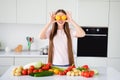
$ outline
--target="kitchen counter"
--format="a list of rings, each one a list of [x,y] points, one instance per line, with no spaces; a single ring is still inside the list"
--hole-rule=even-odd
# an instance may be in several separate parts
[[[10,57],[43,57],[47,58],[49,56],[47,55],[42,55],[41,56],[40,51],[30,51],[16,52],[12,51],[10,52],[0,51],[0,57],[7,57],[5,56]],[[76,55],[73,56],[76,57]]]
[[[95,76],[92,78],[86,78],[79,76],[61,76],[57,75],[46,77],[38,77],[24,76],[12,76],[11,71],[12,73],[12,69],[16,66],[12,66],[5,72],[6,73],[2,75],[0,79],[1,80],[120,80],[120,72],[116,71],[114,68],[108,67],[107,68],[103,67],[97,67],[93,69],[97,69],[99,71],[99,75]]]
[[[12,51],[10,52],[0,51],[0,57],[6,57],[6,56],[10,57],[8,56],[13,57],[48,57],[48,55],[40,55],[40,51],[28,51],[18,52],[20,53]]]

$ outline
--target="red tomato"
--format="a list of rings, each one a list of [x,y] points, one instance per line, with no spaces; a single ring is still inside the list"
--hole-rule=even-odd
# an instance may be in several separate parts
[[[53,65],[50,63],[45,64],[48,66],[49,66]]]
[[[94,71],[90,70],[92,71],[89,71],[89,76],[92,77],[94,76]]]
[[[40,69],[39,68],[38,72],[42,72],[44,70]]]
[[[65,72],[62,72],[62,75],[66,75]]]
[[[28,71],[28,75],[29,74],[33,73],[33,70],[29,69]]]
[[[73,70],[71,69],[76,68],[75,65],[72,65],[67,68]]]
[[[69,67],[67,70],[70,71],[73,69]]]
[[[81,76],[84,76],[85,71],[82,71],[81,74]]]
[[[25,70],[22,70],[22,75],[27,75],[28,74],[28,70],[27,69],[23,69]]]
[[[57,74],[62,75],[63,75],[63,72],[60,72]]]
[[[36,69],[34,69],[33,72],[34,73],[38,72],[38,70]]]
[[[69,70],[64,70],[65,75],[68,71]]]
[[[89,69],[88,65],[83,65],[82,68]]]
[[[76,68],[76,66],[74,65],[72,65],[72,68]]]
[[[85,72],[84,73],[84,77],[88,78],[89,76],[89,72],[87,71]]]
[[[34,70],[35,68],[32,64],[29,69]]]
[[[44,66],[43,65],[42,70],[49,70],[49,66]]]

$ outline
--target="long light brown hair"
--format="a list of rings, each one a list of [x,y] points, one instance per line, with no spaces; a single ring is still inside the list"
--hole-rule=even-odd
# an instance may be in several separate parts
[[[70,31],[68,22],[66,22],[65,21],[64,26],[63,28],[65,33],[67,37],[67,41],[68,51],[68,55],[69,63],[70,65],[74,64],[74,60],[72,46],[72,41]],[[49,39],[49,43],[48,56],[48,62],[51,63],[52,63],[53,59],[53,55],[54,53],[53,48],[54,46],[53,41],[54,37],[57,33],[58,28],[58,24],[55,22],[52,27],[52,28]],[[55,14],[59,13],[60,12],[64,13],[66,16],[66,12],[62,9],[58,9],[60,10],[57,10]]]

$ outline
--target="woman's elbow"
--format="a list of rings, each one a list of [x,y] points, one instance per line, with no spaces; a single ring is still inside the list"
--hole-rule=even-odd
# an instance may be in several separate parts
[[[86,34],[87,33],[83,32],[79,34],[78,37],[85,37]]]
[[[39,38],[42,39],[44,38],[40,36]]]
[[[46,37],[42,35],[40,35],[39,38],[42,39],[46,39]]]
[[[86,33],[84,31],[82,34],[82,37],[85,37]]]

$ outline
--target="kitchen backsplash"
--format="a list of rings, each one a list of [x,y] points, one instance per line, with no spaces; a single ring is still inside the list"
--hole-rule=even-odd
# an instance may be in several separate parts
[[[26,38],[27,36],[32,37],[34,37],[34,41],[31,45],[31,50],[39,50],[44,47],[48,45],[48,40],[41,40],[39,37],[40,32],[43,27],[44,27],[44,24],[39,25],[41,24],[0,24],[0,41],[1,45],[0,49],[5,49],[7,47],[11,48],[9,49],[14,49],[20,44],[22,44],[23,48],[23,50],[27,50],[27,43],[28,45]],[[73,39],[73,45],[74,51],[76,54],[76,49],[77,39]]]
[[[23,49],[26,50],[27,48],[27,42],[26,38],[27,36],[34,37],[34,41],[31,45],[31,49],[33,50],[37,50],[46,45],[47,45],[48,41],[46,40],[40,40],[39,37],[40,32],[41,28],[45,25],[40,25],[34,24],[36,25],[32,24],[0,24],[0,35],[1,49],[5,49],[5,47],[9,47],[11,49],[15,49],[13,48],[17,47],[17,45],[21,44],[23,45]]]

